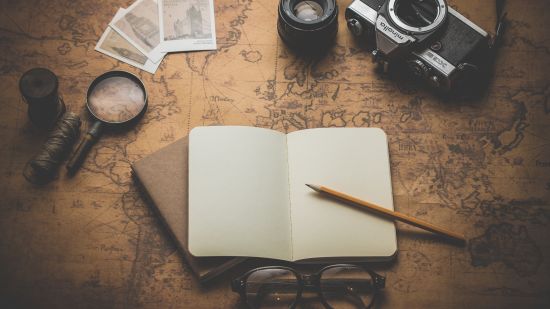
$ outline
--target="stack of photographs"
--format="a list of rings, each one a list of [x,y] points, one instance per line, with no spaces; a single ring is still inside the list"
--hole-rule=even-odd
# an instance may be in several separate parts
[[[216,50],[215,26],[213,0],[138,0],[126,9],[120,8],[99,40],[95,49],[102,53],[152,74],[155,73],[165,55],[170,52],[176,52],[206,50]]]

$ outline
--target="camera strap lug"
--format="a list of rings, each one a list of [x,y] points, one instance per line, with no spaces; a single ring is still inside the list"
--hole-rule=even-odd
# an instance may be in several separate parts
[[[372,51],[372,62],[377,64],[377,70],[384,73],[388,73],[389,71],[389,62],[383,57],[381,52],[377,49]]]

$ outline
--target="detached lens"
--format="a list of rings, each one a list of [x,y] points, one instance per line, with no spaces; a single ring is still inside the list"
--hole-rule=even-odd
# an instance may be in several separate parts
[[[302,1],[297,4],[294,8],[294,12],[295,16],[302,20],[307,21],[313,21],[318,19],[322,17],[323,13],[323,9],[317,2],[311,1]]]
[[[278,28],[279,35],[283,41],[298,52],[306,53],[317,52],[327,48],[333,41],[337,32],[337,21],[338,9],[336,5],[336,0],[281,0],[279,5]]]

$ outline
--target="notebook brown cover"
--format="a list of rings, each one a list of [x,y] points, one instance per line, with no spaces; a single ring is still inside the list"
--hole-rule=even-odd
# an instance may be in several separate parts
[[[194,274],[202,284],[206,282],[246,259],[241,257],[195,257],[189,253],[187,246],[188,230],[188,136],[177,141],[135,162],[131,166],[135,177],[150,200],[150,205],[157,212],[175,241],[179,250]]]

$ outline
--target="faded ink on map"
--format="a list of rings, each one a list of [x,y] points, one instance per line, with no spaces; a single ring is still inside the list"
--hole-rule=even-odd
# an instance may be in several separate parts
[[[398,223],[398,255],[395,264],[370,266],[388,279],[379,308],[550,308],[550,70],[550,33],[548,29],[549,2],[545,0],[506,0],[509,24],[497,57],[494,76],[485,97],[474,101],[443,101],[428,90],[403,81],[386,78],[375,72],[370,53],[357,43],[345,25],[344,10],[352,1],[339,1],[339,30],[335,44],[321,60],[298,57],[283,44],[276,31],[278,0],[214,0],[218,51],[170,54],[153,76],[94,51],[94,46],[118,8],[131,2],[54,0],[50,1],[0,1],[0,10],[7,17],[0,19],[0,191],[0,307],[8,301],[22,308],[239,308],[238,296],[230,291],[229,281],[248,268],[239,268],[207,288],[199,287],[161,224],[132,180],[129,164],[188,134],[191,128],[201,125],[242,125],[268,128],[285,132],[318,127],[381,127],[388,135],[395,210],[464,233],[469,240],[467,247],[457,247],[410,227]],[[59,92],[69,110],[85,115],[85,95],[91,80],[108,70],[126,70],[141,77],[148,91],[148,109],[137,125],[126,131],[107,131],[93,148],[78,174],[70,178],[61,170],[58,179],[41,188],[28,184],[20,172],[48,135],[32,126],[18,89],[18,79],[28,68],[47,67],[59,75]],[[491,31],[495,24],[493,1],[455,0],[447,3],[484,29]],[[304,306],[322,307],[315,298]]]

